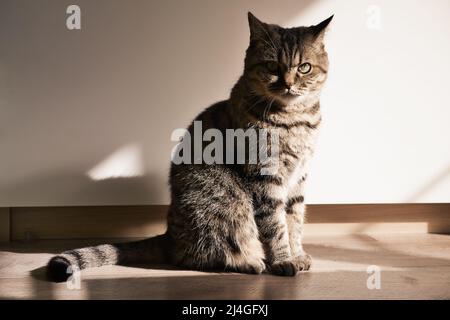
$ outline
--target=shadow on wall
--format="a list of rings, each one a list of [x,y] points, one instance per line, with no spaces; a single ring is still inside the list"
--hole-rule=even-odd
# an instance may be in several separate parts
[[[39,204],[45,201],[49,201],[52,206],[55,202],[59,206],[68,206],[78,202],[83,198],[83,204],[94,205],[103,205],[107,204],[114,205],[134,204],[138,205],[150,202],[157,203],[162,196],[162,191],[161,186],[166,184],[166,181],[162,179],[160,175],[146,174],[139,177],[106,179],[98,181],[93,181],[81,173],[75,172],[71,173],[65,171],[48,173],[38,176],[31,177],[23,182],[0,189],[3,198],[2,203],[7,202],[11,198],[17,199],[17,194],[25,194],[28,196],[26,202]],[[55,196],[61,188],[65,190],[64,197],[59,197],[55,200]],[[40,186],[45,186],[45,188],[40,188]],[[19,202],[16,206],[20,206]]]
[[[0,62],[6,81],[0,88],[2,99],[0,149],[2,156],[0,163],[0,206],[108,205],[131,204],[160,204],[168,201],[167,174],[170,156],[170,135],[173,129],[186,126],[199,111],[215,101],[226,98],[232,85],[240,74],[248,38],[246,11],[250,10],[263,20],[283,23],[295,17],[314,2],[310,0],[284,0],[283,5],[270,0],[224,1],[193,0],[189,1],[76,1],[82,11],[82,31],[67,31],[64,24],[66,3],[61,1],[31,2],[6,1],[0,3],[0,39],[8,39],[9,46],[1,53]],[[106,157],[129,141],[143,141],[144,169],[132,177],[116,176],[110,172],[108,178],[90,179],[84,175]]]
[[[47,172],[8,186],[0,186],[0,203],[13,199],[22,194],[29,196],[26,201],[40,203],[44,199],[51,202],[56,201],[61,205],[69,205],[82,199],[91,205],[100,205],[113,203],[118,205],[130,203],[135,204],[142,204],[148,202],[156,202],[161,199],[163,190],[161,186],[166,184],[165,178],[160,174],[153,174],[146,172],[144,165],[144,159],[142,147],[138,144],[130,144],[120,148],[99,162],[86,172],[81,172],[65,170]],[[54,200],[56,194],[61,195],[61,190],[65,190],[64,196]]]
[[[406,200],[407,203],[412,202],[417,202],[419,201],[425,196],[436,188],[442,183],[448,179],[450,179],[450,164],[448,167],[441,171],[430,179],[429,182],[422,186],[409,197]]]

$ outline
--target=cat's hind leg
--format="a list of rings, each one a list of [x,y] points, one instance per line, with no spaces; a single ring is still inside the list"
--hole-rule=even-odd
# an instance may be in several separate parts
[[[257,274],[263,272],[265,268],[265,256],[263,247],[258,237],[258,229],[254,219],[253,207],[251,198],[239,182],[239,178],[228,169],[222,166],[205,166],[199,167],[184,168],[183,181],[172,182],[172,197],[177,200],[176,205],[172,207],[169,216],[169,228],[172,238],[176,239],[176,263],[185,267],[204,270],[215,269]]]

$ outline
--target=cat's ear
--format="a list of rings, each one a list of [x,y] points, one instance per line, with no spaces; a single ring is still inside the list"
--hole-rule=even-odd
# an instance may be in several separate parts
[[[319,41],[323,41],[324,36],[326,32],[328,26],[332,19],[333,19],[334,15],[331,15],[330,17],[324,20],[318,24],[310,27],[310,29],[314,37]]]
[[[260,39],[266,37],[267,33],[267,25],[254,16],[251,12],[248,12],[248,19],[250,31],[250,41]]]

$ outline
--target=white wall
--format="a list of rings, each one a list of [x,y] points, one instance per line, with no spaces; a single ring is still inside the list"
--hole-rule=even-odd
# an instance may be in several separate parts
[[[447,0],[435,1],[302,1],[296,0],[274,1],[201,0],[179,1],[16,1],[0,1],[0,197],[0,206],[128,204],[159,204],[168,202],[167,175],[172,145],[170,135],[173,129],[186,126],[199,111],[215,101],[227,98],[230,89],[241,72],[248,36],[246,13],[250,8],[260,19],[288,26],[316,23],[334,13],[335,17],[328,38],[331,66],[330,78],[323,94],[324,121],[306,200],[311,203],[441,202],[450,202],[450,95],[448,88],[450,69],[450,4]],[[65,8],[74,2],[82,8],[82,31],[68,31],[65,27]],[[367,29],[368,7],[375,4],[381,9],[381,30]]]

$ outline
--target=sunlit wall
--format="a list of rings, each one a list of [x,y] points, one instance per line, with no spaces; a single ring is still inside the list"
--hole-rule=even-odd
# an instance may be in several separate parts
[[[450,202],[450,94],[448,88],[450,69],[450,4],[447,0],[423,1],[368,1],[364,0],[320,1],[217,1],[201,0],[179,1],[59,1],[7,1],[0,1],[0,198],[0,206],[128,204],[168,204],[167,176],[172,146],[170,135],[174,129],[185,127],[199,111],[213,102],[227,98],[230,89],[241,73],[248,36],[246,13],[249,9],[262,20],[289,26],[317,23],[331,14],[336,14],[326,41],[330,56],[330,76],[322,98],[324,118],[306,198],[311,203]],[[66,30],[66,6],[76,3],[81,7],[81,30]]]

